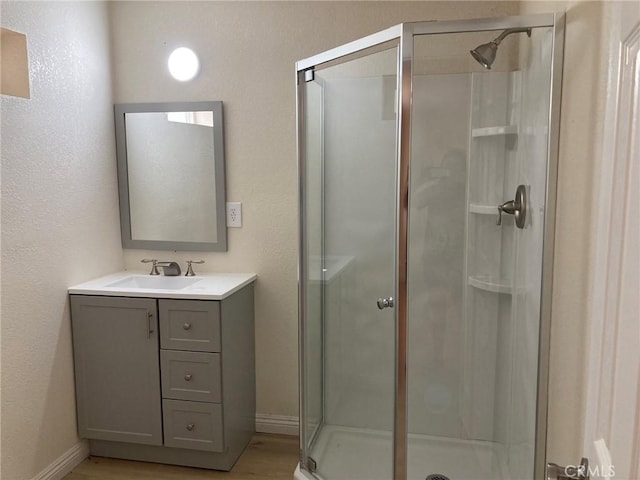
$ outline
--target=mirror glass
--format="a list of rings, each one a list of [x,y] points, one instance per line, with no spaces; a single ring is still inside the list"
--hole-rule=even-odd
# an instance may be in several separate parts
[[[186,103],[142,104],[116,104],[115,109],[122,236],[124,248],[216,251],[226,250],[224,159],[222,113],[222,102],[190,102]]]

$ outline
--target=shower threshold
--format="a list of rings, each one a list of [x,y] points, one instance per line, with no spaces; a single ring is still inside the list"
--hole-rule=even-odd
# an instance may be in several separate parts
[[[410,434],[408,444],[408,480],[424,480],[430,475],[443,475],[452,480],[510,480],[506,466],[504,450],[500,444],[486,441],[465,440],[444,437]],[[327,480],[387,480],[392,478],[391,464],[392,454],[392,437],[390,432],[329,425],[325,425],[320,431],[311,455],[318,465],[318,477]]]

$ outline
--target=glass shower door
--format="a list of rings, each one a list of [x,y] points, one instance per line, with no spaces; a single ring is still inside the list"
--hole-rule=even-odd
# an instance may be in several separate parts
[[[303,433],[301,466],[325,479],[349,479],[387,480],[392,478],[395,375],[395,315],[392,307],[395,294],[396,169],[397,165],[396,129],[398,49],[396,45],[388,45],[373,52],[362,52],[355,58],[320,65],[299,74],[302,123],[300,129],[302,225],[301,250],[301,342]]]

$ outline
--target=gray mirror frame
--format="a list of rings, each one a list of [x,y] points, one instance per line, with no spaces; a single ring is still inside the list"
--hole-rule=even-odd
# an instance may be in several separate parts
[[[224,146],[224,133],[222,100],[205,102],[136,103],[114,104],[116,150],[122,244],[124,248],[187,251],[227,251],[226,204]],[[216,196],[217,242],[160,241],[154,240],[132,240],[130,209],[127,153],[126,144],[125,113],[171,112],[183,112],[185,111],[212,111],[214,120],[213,134],[214,138],[214,163]]]

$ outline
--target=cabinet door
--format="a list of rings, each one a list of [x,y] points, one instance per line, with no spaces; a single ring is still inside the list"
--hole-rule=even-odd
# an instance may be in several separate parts
[[[158,326],[156,300],[142,298],[100,297],[71,295],[71,304],[79,436],[86,438],[156,445],[162,445],[162,424],[159,361]]]

